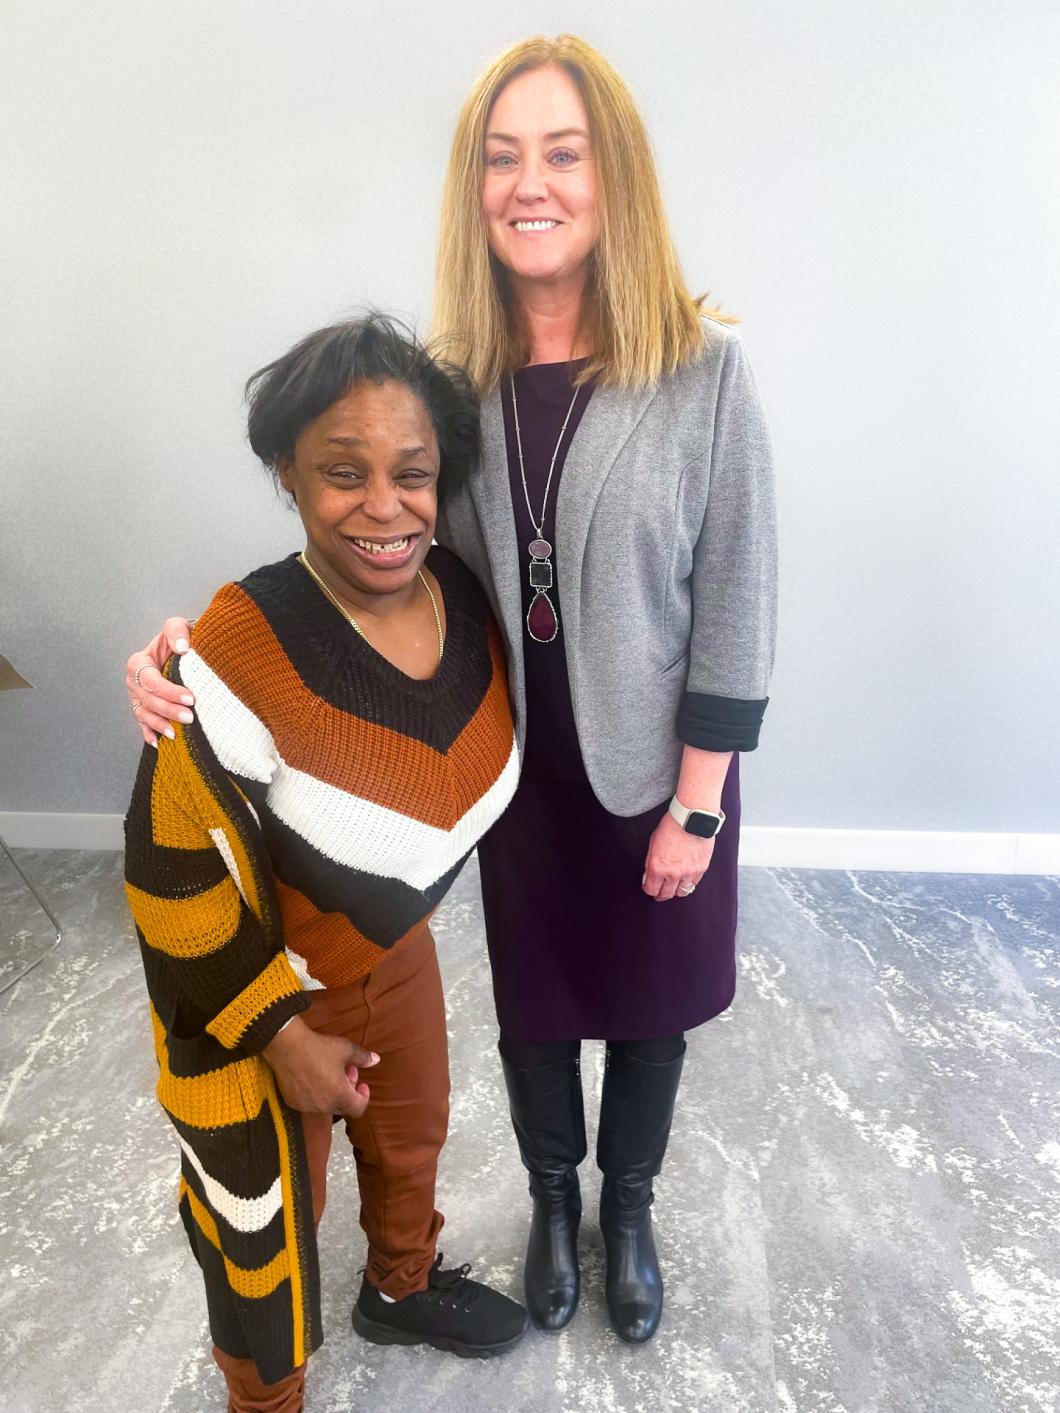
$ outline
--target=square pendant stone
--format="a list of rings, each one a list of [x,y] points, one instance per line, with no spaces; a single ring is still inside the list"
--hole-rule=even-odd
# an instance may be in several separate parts
[[[537,589],[547,589],[552,587],[553,581],[552,565],[548,562],[534,560],[529,567],[529,582],[531,587]]]

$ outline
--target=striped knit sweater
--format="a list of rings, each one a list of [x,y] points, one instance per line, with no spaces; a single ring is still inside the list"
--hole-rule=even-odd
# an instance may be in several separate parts
[[[158,1098],[177,1131],[181,1149],[180,1209],[190,1242],[204,1274],[214,1340],[232,1355],[253,1357],[265,1382],[275,1382],[304,1360],[321,1339],[316,1249],[301,1123],[285,1103],[260,1052],[285,1021],[308,1005],[307,989],[345,984],[366,974],[397,941],[425,924],[477,841],[511,800],[518,770],[501,643],[480,588],[456,556],[436,546],[427,559],[441,586],[448,621],[444,656],[436,677],[420,682],[401,673],[357,635],[293,556],[221,589],[195,628],[191,651],[166,671],[196,692],[196,722],[144,751],[126,822],[126,882],[147,978],[159,1071]]]

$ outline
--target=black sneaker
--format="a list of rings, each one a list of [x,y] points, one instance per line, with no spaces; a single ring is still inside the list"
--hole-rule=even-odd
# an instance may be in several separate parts
[[[486,1358],[513,1348],[522,1338],[530,1320],[523,1306],[489,1287],[468,1278],[469,1264],[443,1272],[439,1253],[428,1276],[428,1288],[391,1303],[365,1277],[351,1316],[354,1330],[365,1339],[378,1344],[416,1345],[425,1343],[460,1356]]]

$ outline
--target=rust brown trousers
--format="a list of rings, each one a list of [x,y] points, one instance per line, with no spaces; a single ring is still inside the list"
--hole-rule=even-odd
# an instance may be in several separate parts
[[[425,1288],[443,1218],[434,1208],[437,1159],[447,1133],[449,1106],[448,1055],[444,1001],[433,938],[426,924],[405,938],[367,976],[349,986],[312,993],[310,1007],[302,1016],[315,1031],[344,1037],[379,1054],[379,1062],[362,1076],[370,1086],[370,1101],[364,1115],[344,1126],[355,1156],[360,1198],[360,1223],[368,1239],[367,1275],[372,1284],[395,1299]],[[305,1364],[277,1384],[263,1385],[251,1360],[232,1357],[215,1347],[214,1356],[228,1382],[229,1413],[298,1413],[303,1408]],[[319,1230],[326,1195],[326,1173],[333,1126],[331,1116],[302,1114],[315,1218]]]

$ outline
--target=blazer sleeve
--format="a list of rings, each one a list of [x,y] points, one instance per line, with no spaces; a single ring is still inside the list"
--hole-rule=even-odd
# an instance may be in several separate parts
[[[197,805],[205,788],[188,759],[179,727],[176,741],[160,740],[157,750],[145,746],[126,822],[126,892],[144,954],[150,992],[158,1010],[161,992],[166,998],[165,1010],[179,1010],[185,1023],[210,1034],[224,1047],[244,1055],[258,1054],[292,1016],[307,1008],[308,997],[288,961],[279,928],[266,928],[243,896],[254,887],[252,878],[241,876],[232,841],[216,828],[212,832]],[[250,874],[250,861],[243,859],[243,873]]]
[[[754,750],[758,743],[775,651],[777,566],[774,481],[771,446],[755,381],[739,334],[729,333],[723,346],[709,462],[709,484],[706,512],[693,555],[692,582],[693,618],[687,687],[677,713],[676,732],[682,743],[718,752]]]

